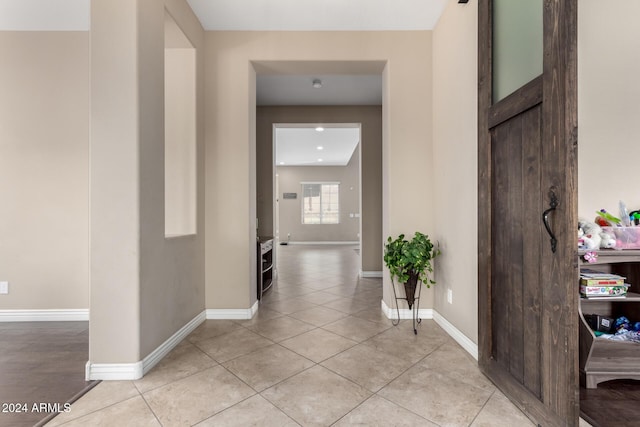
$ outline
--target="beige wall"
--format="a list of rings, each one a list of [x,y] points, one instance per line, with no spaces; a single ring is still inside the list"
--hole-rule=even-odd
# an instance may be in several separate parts
[[[173,239],[164,239],[164,136],[163,90],[164,86],[164,8],[154,0],[144,0],[139,21],[143,26],[144,36],[139,38],[142,51],[140,66],[140,97],[141,107],[150,113],[141,116],[140,162],[141,262],[141,356],[145,357],[178,330],[204,310],[204,150],[202,124],[204,106],[202,97],[197,98],[196,141],[196,189],[197,193],[196,214],[196,226],[197,234]],[[196,49],[197,60],[196,71],[198,76],[196,93],[202,93],[203,85],[202,75],[203,65],[201,56],[204,39],[204,31],[185,0],[165,0],[164,5]]]
[[[206,308],[248,308],[255,299],[255,251],[256,233],[255,152],[255,73],[279,69],[285,72],[306,70],[343,72],[350,69],[365,73],[381,72],[380,63],[384,64],[383,152],[386,157],[387,172],[383,179],[383,205],[387,205],[383,226],[384,234],[396,234],[418,230],[432,232],[433,193],[431,169],[432,159],[431,126],[432,120],[431,85],[431,33],[426,31],[404,32],[206,32],[206,39],[206,190],[207,227],[206,250]],[[385,290],[386,304],[391,304],[390,289]]]
[[[162,206],[161,92],[162,7],[148,1],[93,1],[92,152],[91,358],[95,362],[130,362],[139,360],[204,308],[204,206],[203,98],[207,105],[207,255],[206,308],[248,308],[254,298],[255,186],[255,72],[253,63],[282,66],[277,72],[308,66],[331,68],[344,61],[348,70],[362,70],[353,61],[384,62],[384,180],[384,236],[423,230],[441,242],[443,254],[436,262],[437,285],[423,308],[433,307],[468,337],[477,341],[476,168],[476,3],[463,6],[451,0],[432,36],[430,32],[352,33],[204,33],[190,10],[181,0],[166,0],[167,6],[198,50],[199,95],[198,148],[198,236],[164,240]],[[88,304],[88,232],[89,34],[81,32],[65,33],[0,32],[0,149],[0,192],[5,200],[0,215],[0,280],[10,280],[11,293],[0,297],[0,309],[86,308]],[[633,19],[640,11],[640,6],[632,0],[611,0],[605,9],[598,0],[581,0],[579,11],[579,110],[580,138],[579,213],[589,217],[602,206],[614,210],[620,198],[633,208],[640,207],[633,175],[640,125],[637,116],[640,35]],[[446,302],[446,288],[453,289],[453,306]],[[133,20],[139,3],[143,23]],[[138,65],[149,79],[137,80]],[[203,62],[207,68],[206,90],[203,81]],[[138,122],[133,119],[143,110],[145,118]],[[105,18],[113,11],[115,22]]]
[[[165,97],[164,103],[165,127],[165,234],[169,236],[192,234],[196,232],[197,208],[196,161],[197,157],[196,144],[196,51],[192,46],[188,48],[165,48]],[[165,47],[168,43],[165,37]]]
[[[433,43],[434,97],[434,161],[435,197],[434,203],[435,223],[433,237],[441,242],[442,256],[436,260],[436,282],[435,309],[466,336],[477,343],[477,129],[477,2],[460,5],[454,0],[450,0],[434,31]],[[447,303],[446,294],[447,288],[453,291],[453,304]]]
[[[88,263],[88,173],[89,35],[85,32],[0,32],[0,206],[0,280],[10,281],[10,294],[0,296],[0,309],[85,309],[89,307]]]
[[[437,236],[442,243],[443,254],[437,263],[436,310],[472,340],[477,341],[477,234],[476,213],[477,208],[476,179],[477,169],[476,92],[477,6],[473,1],[463,7],[450,0],[434,32],[434,143],[437,213]],[[640,3],[628,0],[613,0],[605,7],[598,0],[580,0],[578,37],[579,189],[579,215],[592,219],[595,215],[594,211],[601,208],[617,211],[618,200],[623,199],[631,209],[640,209],[640,196],[634,178],[636,158],[640,156],[640,124],[636,100],[640,95],[637,77],[640,73],[640,32],[634,19],[640,12]],[[453,289],[453,305],[446,303],[446,288]]]
[[[580,0],[578,11],[578,103],[579,139],[579,185],[578,214],[592,220],[595,216],[595,211],[604,208],[617,214],[619,200],[625,201],[630,210],[640,209],[640,192],[638,188],[637,166],[640,155],[640,108],[637,103],[640,98],[640,85],[637,80],[640,75],[640,28],[637,23],[637,18],[640,14],[640,2],[629,0],[612,0],[605,3],[595,0]]]
[[[343,241],[354,242],[359,241],[360,225],[359,218],[348,215],[359,212],[359,158],[360,154],[357,148],[347,166],[328,166],[324,167],[316,166],[280,166],[276,167],[276,178],[279,190],[279,233],[281,241],[287,241],[289,235],[291,242]],[[340,183],[339,192],[340,215],[339,224],[302,224],[301,217],[303,199],[301,187],[301,182],[336,182]],[[284,199],[281,194],[286,193],[297,193],[298,197],[294,199]]]
[[[272,183],[273,123],[361,123],[361,145],[362,177],[361,186],[362,267],[362,271],[382,271],[382,111],[380,106],[296,106],[294,107],[258,107],[256,128],[257,176],[257,213],[259,220],[261,235],[273,235],[273,188]]]
[[[141,360],[204,309],[203,222],[203,189],[202,100],[198,99],[198,235],[165,240],[164,202],[164,4],[151,0],[96,0],[92,2],[91,71],[91,293],[90,360],[94,363],[129,363]],[[203,30],[185,2],[178,0],[166,0],[167,9],[198,51],[198,92],[202,93],[202,63],[200,55],[203,41]]]

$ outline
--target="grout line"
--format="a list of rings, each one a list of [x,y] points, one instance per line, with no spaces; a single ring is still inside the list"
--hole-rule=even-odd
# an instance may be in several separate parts
[[[101,383],[101,380],[93,380],[82,390],[74,395],[70,399],[65,402],[71,405],[73,404],[100,383]],[[55,412],[50,414],[46,417],[36,423],[34,427],[38,427],[43,426],[50,422],[61,413]]]
[[[105,406],[96,409],[74,418],[72,418],[59,425],[63,426],[73,422],[75,422],[94,414],[100,412],[137,397],[142,397],[142,394],[138,392],[137,388],[133,387],[139,394],[132,396],[117,401]],[[130,380],[124,380],[124,382],[133,382]]]
[[[474,417],[470,423],[469,425],[472,425],[478,417],[483,410],[484,410],[488,403],[495,394],[497,390],[496,388],[489,396],[489,397],[484,403],[478,412]]]
[[[211,369],[222,365],[215,360],[213,361],[219,364],[211,366],[197,371],[184,376],[184,377],[177,378],[171,381],[157,386],[144,391],[140,391],[135,383],[134,384],[140,395],[143,395],[170,385],[187,379]],[[137,381],[139,380],[134,380]]]
[[[434,424],[434,425],[438,426],[441,424],[436,423],[436,422],[425,417],[401,405],[395,402],[390,400],[383,396],[376,393],[375,395],[380,398],[383,399],[391,404],[408,411],[408,412],[417,416],[425,420],[430,423]],[[471,422],[469,425],[471,426]]]
[[[159,425],[161,426],[163,425],[161,421],[158,416],[150,405],[145,396],[141,393],[141,396],[144,402],[151,412],[156,420],[157,420]]]
[[[205,368],[179,378],[173,380],[163,384],[158,385],[143,391],[138,387],[138,383],[142,380],[142,378],[138,380],[131,380],[134,386],[140,395],[153,391],[188,378],[205,371],[215,367],[221,365],[219,362],[205,352],[195,343],[188,341],[187,342],[196,348],[200,352],[217,364],[218,365],[209,366]],[[153,369],[146,374],[149,375],[153,370]],[[186,336],[184,340],[188,340]]]
[[[368,401],[376,395],[375,392],[361,402],[339,418],[330,425],[333,426],[339,422],[348,415],[364,404],[364,403]]]
[[[309,360],[317,365],[319,365],[323,362],[354,347],[359,344],[358,342],[347,338],[326,330],[320,327],[318,327],[312,330],[319,330],[319,329],[337,336],[348,340],[354,343],[354,344],[350,346],[346,349],[340,351],[323,359],[319,362],[315,362],[315,361],[299,353],[294,350],[287,347],[279,343],[282,347],[296,354]],[[307,331],[310,332],[312,331]],[[285,341],[287,340],[282,340]]]
[[[300,371],[290,375],[289,376],[278,381],[276,383],[272,384],[260,391],[255,391],[259,394],[262,395],[263,392],[280,384],[296,376],[313,368],[318,365],[318,364],[312,361],[310,361],[314,364]],[[286,350],[289,350],[284,347],[282,347]],[[304,358],[308,360],[310,359]],[[303,357],[305,356],[300,356]]]

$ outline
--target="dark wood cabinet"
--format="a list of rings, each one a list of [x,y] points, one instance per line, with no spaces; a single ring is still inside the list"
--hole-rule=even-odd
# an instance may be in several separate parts
[[[273,238],[266,238],[258,240],[257,251],[257,255],[258,264],[257,268],[258,276],[257,296],[258,300],[261,300],[263,293],[267,291],[272,286],[274,277],[274,257]]]

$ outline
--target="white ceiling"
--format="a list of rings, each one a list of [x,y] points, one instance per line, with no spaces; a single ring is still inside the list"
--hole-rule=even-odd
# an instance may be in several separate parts
[[[360,127],[356,124],[341,124],[337,125],[325,124],[302,124],[290,125],[282,124],[275,127],[275,166],[344,166],[348,164],[360,140]],[[316,131],[315,128],[320,125],[325,129],[321,132]]]
[[[369,31],[392,30],[432,30],[443,10],[447,0],[187,0],[193,10],[206,30],[289,31]],[[0,0],[0,30],[54,30],[87,31],[90,26],[90,0]]]
[[[88,31],[90,26],[90,0],[0,0],[0,31]]]
[[[257,77],[257,85],[256,89],[257,105],[261,106],[268,105],[272,106],[293,105],[382,105],[382,75],[326,75],[322,74],[314,75],[258,75]],[[320,79],[322,83],[322,88],[315,88],[311,85],[315,79]]]
[[[447,0],[187,0],[191,7],[206,30],[293,31],[369,31],[392,30],[432,30],[443,10]]]

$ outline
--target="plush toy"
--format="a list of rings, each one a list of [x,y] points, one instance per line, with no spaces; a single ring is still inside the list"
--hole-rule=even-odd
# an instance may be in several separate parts
[[[578,248],[584,250],[595,250],[601,248],[602,237],[601,239],[602,228],[598,225],[592,222],[580,219],[578,225]]]
[[[602,228],[597,223],[585,220],[581,218],[578,225],[578,248],[584,250],[596,250],[601,248],[606,249],[615,248],[617,244],[616,237],[609,233],[603,232]]]
[[[615,237],[610,234],[603,232],[601,233],[600,234],[601,240],[600,247],[602,248],[611,249],[616,247],[617,242]]]
[[[584,250],[590,251],[594,250],[599,249],[599,247],[600,239],[598,235],[586,235],[579,239],[579,249]]]

